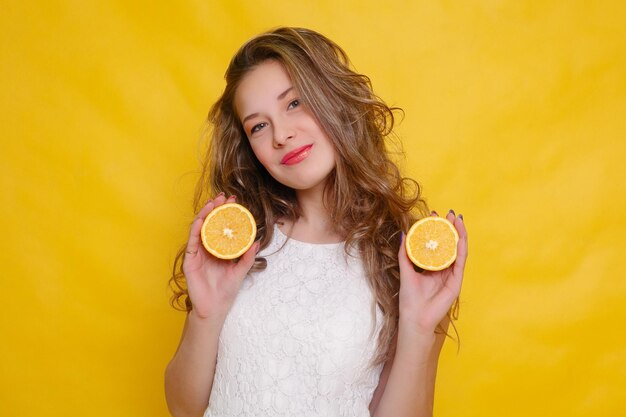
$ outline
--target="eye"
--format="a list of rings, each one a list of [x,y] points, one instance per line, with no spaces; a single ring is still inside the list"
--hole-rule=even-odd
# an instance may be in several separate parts
[[[299,106],[300,104],[300,103],[299,99],[294,99],[296,100],[291,101],[288,106],[288,109],[292,109]]]
[[[250,132],[252,134],[253,134],[259,131],[265,127],[267,126],[267,124],[266,122],[262,122],[262,123],[257,124],[253,126]]]

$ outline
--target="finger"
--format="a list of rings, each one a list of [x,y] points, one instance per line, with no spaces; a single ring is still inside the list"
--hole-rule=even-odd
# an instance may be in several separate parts
[[[194,219],[194,220],[199,219],[205,219],[206,217],[209,213],[211,211],[215,208],[216,204],[214,200],[215,199],[210,199],[205,205],[205,206],[201,208]]]
[[[438,217],[439,216],[437,212],[433,210],[432,212],[431,210],[431,216],[436,217]]]
[[[190,228],[186,252],[189,255],[196,255],[200,249],[200,231],[205,218],[215,207],[215,200],[209,200],[205,206],[201,209],[194,219]]]
[[[224,193],[222,192],[213,199],[209,200],[205,206],[201,209],[194,219],[190,231],[186,252],[190,255],[195,255],[200,249],[200,231],[205,219],[212,210],[221,205],[228,202],[235,202],[236,198],[235,196],[230,196],[227,200]]]
[[[459,235],[459,241],[457,245],[457,258],[455,262],[453,271],[455,276],[460,276],[462,277],[468,255],[468,236],[467,231],[464,220],[460,216],[456,218],[455,227]]]
[[[196,218],[192,224],[189,236],[186,250],[186,254],[194,256],[200,251],[201,242],[200,237],[200,232],[203,222],[203,218]]]
[[[217,206],[220,201],[220,197],[224,195],[224,193],[221,193],[216,196],[215,197],[208,200],[204,207],[202,207],[198,213],[196,215],[195,219],[200,218],[204,219],[209,213],[211,211]]]
[[[450,209],[445,218],[452,223],[455,227],[459,236],[460,241],[463,236],[466,241],[467,239],[467,233],[463,222],[463,218],[462,214],[457,215],[453,209]]]
[[[213,199],[210,199],[204,207],[199,211],[191,225],[186,252],[189,255],[196,255],[200,249],[200,231],[205,219],[212,210],[223,203],[225,197],[223,191]]]
[[[451,268],[451,273],[446,283],[446,288],[447,286],[450,290],[448,302],[452,303],[460,293],[463,281],[465,264],[467,256],[467,232],[465,225],[461,216],[455,218],[455,227],[459,236],[459,240],[457,244],[457,257]]]
[[[214,200],[216,207],[225,203],[226,199],[224,191],[215,197]]]

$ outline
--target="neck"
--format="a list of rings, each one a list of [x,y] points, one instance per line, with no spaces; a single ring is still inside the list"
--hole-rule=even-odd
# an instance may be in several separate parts
[[[293,223],[285,221],[285,229],[288,235],[297,240],[313,243],[332,243],[341,242],[344,238],[336,233],[332,225],[330,213],[323,201],[323,184],[312,189],[295,191],[301,213],[301,216]]]
[[[307,190],[300,190],[296,192],[296,195],[301,213],[301,217],[298,219],[297,223],[308,226],[317,230],[322,231],[330,232],[329,228],[331,228],[330,214],[327,208],[324,204],[323,197],[323,186],[319,186],[315,188]]]

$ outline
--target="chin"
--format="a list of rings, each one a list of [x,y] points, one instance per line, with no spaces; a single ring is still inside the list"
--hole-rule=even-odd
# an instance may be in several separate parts
[[[291,172],[291,176],[287,173],[282,172],[278,175],[272,175],[278,182],[294,190],[301,191],[312,189],[317,187],[324,183],[328,178],[332,171],[332,169],[325,175],[320,175],[320,169],[311,170],[305,169],[298,172]],[[314,171],[312,172],[306,172],[308,171]]]

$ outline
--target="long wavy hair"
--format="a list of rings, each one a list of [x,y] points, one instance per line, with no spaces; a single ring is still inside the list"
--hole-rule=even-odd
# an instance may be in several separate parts
[[[397,165],[390,159],[395,111],[374,94],[369,78],[352,70],[347,54],[336,44],[319,33],[307,29],[282,27],[255,37],[243,45],[232,59],[225,74],[226,86],[222,95],[212,107],[205,124],[205,136],[210,138],[195,191],[194,206],[196,214],[211,196],[221,192],[237,196],[237,200],[251,211],[258,223],[257,237],[263,249],[271,241],[275,223],[282,218],[296,221],[301,214],[294,191],[275,180],[256,159],[235,109],[234,98],[238,86],[249,71],[267,60],[276,60],[284,66],[302,102],[311,112],[334,145],[337,155],[335,168],[329,176],[324,192],[324,202],[330,214],[334,230],[346,239],[346,253],[356,249],[360,255],[376,302],[384,316],[374,363],[379,364],[390,358],[395,350],[393,341],[397,330],[399,310],[398,296],[400,281],[397,255],[401,239],[401,231],[406,232],[414,221],[430,213],[418,183],[401,175]],[[170,286],[174,293],[170,302],[175,308],[190,311],[192,307],[186,288],[183,267],[185,248],[184,244],[176,256]],[[262,270],[266,264],[266,259],[257,258],[252,270]],[[457,302],[448,317],[455,316]]]

